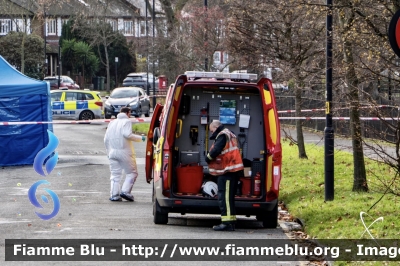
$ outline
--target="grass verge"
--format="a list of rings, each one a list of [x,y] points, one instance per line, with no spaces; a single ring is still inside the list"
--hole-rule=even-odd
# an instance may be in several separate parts
[[[138,134],[143,134],[147,135],[148,129],[149,131],[149,125],[151,124],[147,123],[137,123],[132,125],[132,131]]]
[[[297,147],[283,140],[282,180],[280,190],[280,200],[284,201],[292,215],[301,219],[305,222],[305,232],[311,236],[320,239],[359,239],[364,232],[364,228],[359,212],[365,212],[369,215],[364,215],[365,225],[369,225],[377,218],[382,216],[384,219],[382,223],[376,223],[369,230],[375,238],[386,239],[400,239],[400,234],[398,218],[398,210],[400,206],[400,198],[387,194],[380,202],[370,209],[383,195],[379,180],[386,180],[395,174],[385,165],[372,160],[366,159],[367,181],[371,192],[365,193],[353,192],[353,154],[343,151],[335,151],[334,184],[335,190],[334,201],[324,202],[324,152],[323,147],[309,144],[305,146],[309,160],[299,159]]]

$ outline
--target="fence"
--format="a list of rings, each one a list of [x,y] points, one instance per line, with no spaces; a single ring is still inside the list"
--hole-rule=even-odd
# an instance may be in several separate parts
[[[392,105],[371,106],[365,104],[360,107],[360,117],[363,118],[369,117],[375,119],[365,120],[361,120],[362,137],[391,141],[398,141],[396,130],[400,129],[399,111],[398,106]],[[302,112],[301,116],[309,117],[312,119],[304,119],[301,120],[303,126],[314,130],[323,131],[325,127],[325,120],[321,119],[313,119],[312,117],[325,117],[325,101],[323,100],[313,99],[309,97],[302,97],[301,109],[309,112]],[[297,117],[294,111],[295,107],[295,97],[288,94],[278,94],[276,95],[276,99],[279,115],[279,117]],[[351,137],[351,133],[350,120],[344,119],[332,120],[335,134],[339,134],[347,137]],[[333,102],[333,111],[332,113],[334,118],[344,118],[350,116],[349,104],[342,102]],[[281,124],[286,124],[295,125],[298,118],[294,119],[280,119]],[[385,117],[386,120],[379,119],[378,117]],[[285,110],[291,110],[286,113]]]

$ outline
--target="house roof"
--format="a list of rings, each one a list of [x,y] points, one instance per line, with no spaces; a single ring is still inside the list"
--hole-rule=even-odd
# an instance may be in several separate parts
[[[32,13],[29,14],[44,14],[45,11],[47,16],[64,16],[66,17],[80,15],[95,16],[99,16],[99,14],[105,14],[106,17],[132,17],[139,16],[140,9],[127,0],[73,0],[65,1],[53,0],[47,1],[45,5],[39,5],[37,0],[5,0],[18,6]]]

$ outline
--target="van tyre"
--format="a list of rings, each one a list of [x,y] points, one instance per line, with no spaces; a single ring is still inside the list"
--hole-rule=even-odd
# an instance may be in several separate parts
[[[264,229],[265,228],[276,228],[278,225],[278,205],[276,204],[273,209],[274,210],[264,212],[264,213],[256,215],[256,219],[259,221],[262,221]]]
[[[155,224],[167,224],[168,222],[168,212],[167,208],[164,208],[159,205],[155,195],[156,195],[154,180],[153,181],[153,198],[153,220]]]
[[[153,211],[154,219],[153,219],[155,224],[167,224],[168,222],[168,213],[165,208],[161,207],[156,199],[154,199],[153,207]]]
[[[150,115],[150,110],[149,110],[145,113],[145,117],[149,117]]]
[[[111,115],[105,115],[105,119],[111,119]]]
[[[92,120],[94,119],[94,115],[91,111],[85,110],[87,111],[82,111],[79,116],[79,120]]]

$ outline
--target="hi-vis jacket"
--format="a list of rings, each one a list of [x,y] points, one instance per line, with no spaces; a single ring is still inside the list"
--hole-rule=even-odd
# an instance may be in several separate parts
[[[226,144],[222,151],[215,159],[211,158],[209,154],[207,155],[210,160],[209,165],[209,174],[216,176],[222,175],[227,172],[236,172],[244,169],[242,160],[237,143],[237,138],[232,132],[225,128],[219,132],[215,139],[216,141],[220,135],[223,134],[226,136]],[[210,154],[214,147],[215,141],[210,150]]]

